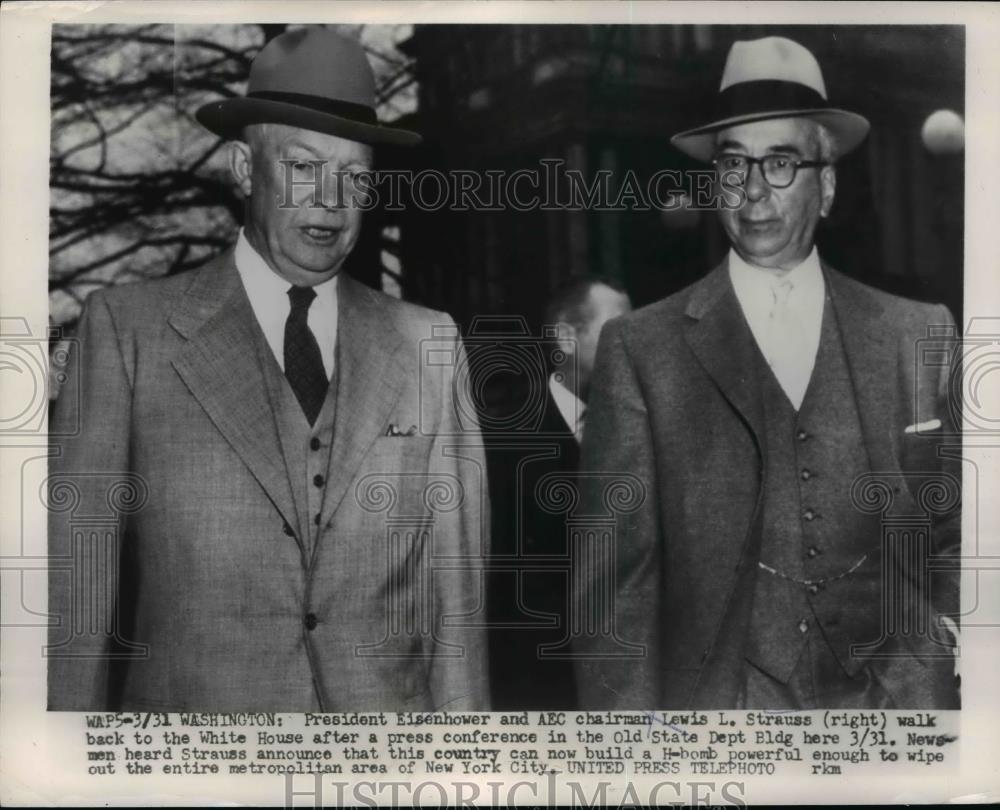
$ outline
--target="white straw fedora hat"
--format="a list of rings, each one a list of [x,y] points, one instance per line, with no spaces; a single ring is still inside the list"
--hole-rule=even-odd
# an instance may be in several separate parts
[[[832,107],[827,100],[827,93],[820,66],[811,52],[800,44],[783,37],[768,37],[756,40],[735,42],[730,49],[722,76],[715,114],[711,123],[674,135],[670,141],[685,154],[702,161],[709,161],[713,156],[716,132],[738,124],[784,117],[808,117],[826,126],[836,138],[838,156],[844,154],[859,145],[870,129],[870,123],[861,115]]]

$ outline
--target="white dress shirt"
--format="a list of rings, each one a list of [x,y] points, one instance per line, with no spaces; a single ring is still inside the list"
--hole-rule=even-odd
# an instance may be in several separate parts
[[[235,250],[235,263],[255,316],[280,367],[284,370],[284,332],[291,305],[288,295],[291,283],[276,274],[249,242],[241,228]],[[317,341],[327,377],[331,379],[334,369],[338,316],[337,293],[337,275],[333,278],[314,287],[316,295],[309,308],[307,323]]]
[[[808,257],[795,268],[781,275],[770,269],[756,267],[747,263],[731,248],[729,256],[729,273],[738,301],[757,344],[795,409],[799,409],[814,368],[821,333],[825,291],[825,284],[815,245]]]
[[[562,418],[573,433],[578,443],[582,440],[584,417],[586,405],[582,400],[556,380],[555,374],[551,374],[549,378],[549,390]]]

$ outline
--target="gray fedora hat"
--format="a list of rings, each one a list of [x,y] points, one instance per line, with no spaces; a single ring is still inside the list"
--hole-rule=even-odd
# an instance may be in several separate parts
[[[421,136],[414,132],[379,124],[375,110],[375,81],[367,57],[359,43],[325,28],[309,27],[286,32],[270,41],[257,55],[251,65],[246,96],[206,103],[196,111],[196,119],[211,131],[225,138],[238,137],[243,127],[257,123],[278,123],[329,134],[368,144],[412,145],[421,142]]]
[[[826,126],[836,138],[838,153],[842,155],[857,147],[870,130],[870,123],[861,115],[832,107],[827,100],[826,88],[818,62],[810,51],[798,43],[783,37],[767,37],[756,40],[735,42],[729,52],[723,73],[715,113],[712,122],[673,136],[670,141],[684,153],[699,160],[708,161],[713,157],[716,132],[743,123],[789,117],[808,117]]]

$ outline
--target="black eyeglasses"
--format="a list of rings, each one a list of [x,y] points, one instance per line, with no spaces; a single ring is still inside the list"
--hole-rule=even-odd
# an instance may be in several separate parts
[[[830,164],[824,161],[798,160],[786,155],[775,154],[759,158],[738,154],[722,154],[712,160],[721,181],[730,185],[744,185],[754,163],[759,165],[765,181],[774,188],[786,188],[794,182],[798,169],[823,167]]]

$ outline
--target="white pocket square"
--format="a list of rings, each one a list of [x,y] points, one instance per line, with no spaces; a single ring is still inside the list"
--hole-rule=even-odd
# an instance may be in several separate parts
[[[407,430],[401,430],[397,424],[390,424],[383,435],[387,437],[396,437],[407,438],[415,436],[417,433],[417,426],[413,425]]]
[[[934,419],[914,424],[907,426],[904,430],[904,434],[910,434],[928,432],[940,428],[942,424],[940,420],[936,418]]]

